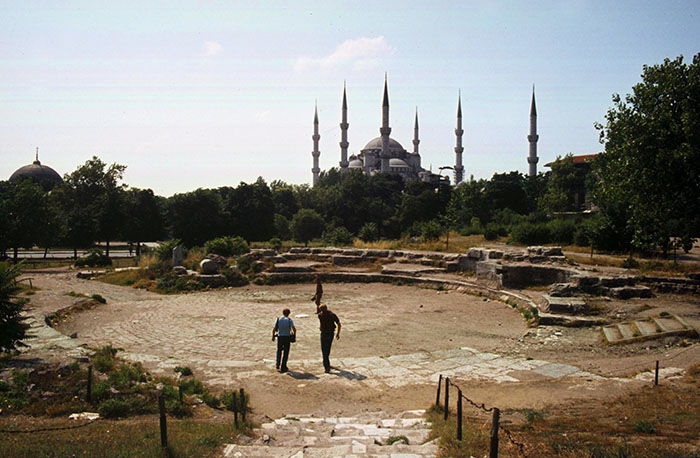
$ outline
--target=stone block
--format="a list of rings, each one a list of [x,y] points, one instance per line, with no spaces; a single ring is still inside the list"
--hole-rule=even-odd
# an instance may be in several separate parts
[[[460,265],[459,261],[449,261],[445,263],[445,267],[448,272],[455,272],[459,270],[460,269]]]
[[[289,252],[295,254],[309,254],[311,249],[307,247],[293,247],[291,248],[290,248]]]
[[[571,283],[556,283],[550,288],[549,295],[553,297],[570,297],[575,295],[579,293],[580,291],[575,284]]]
[[[543,299],[548,303],[550,313],[560,313],[572,315],[583,314],[587,313],[590,309],[583,299],[572,297],[556,297],[545,295],[543,295]]]
[[[477,248],[470,248],[467,253],[467,256],[473,259],[480,260],[484,258],[484,250]]]
[[[172,270],[176,275],[185,275],[187,274],[187,270],[184,266],[178,265],[176,266],[174,266]]]
[[[183,257],[182,246],[178,245],[173,248],[172,253],[172,260],[173,266],[181,266],[183,261]]]
[[[550,247],[542,247],[542,252],[540,253],[544,256],[550,257],[555,256],[563,256],[562,248],[559,246],[554,246]]]
[[[283,263],[287,262],[287,261],[286,257],[274,255],[276,256],[266,256],[262,259],[266,262],[273,263]]]
[[[529,262],[538,264],[546,262],[548,260],[545,256],[534,254],[529,254],[528,257]]]
[[[631,276],[621,276],[619,277],[600,277],[600,286],[613,288],[627,286],[633,286],[635,283],[635,278]]]
[[[219,264],[215,261],[211,259],[203,259],[200,263],[200,272],[205,275],[210,275],[217,274],[219,269]]]
[[[367,251],[367,256],[382,258],[385,258],[389,256],[389,250],[370,249],[368,250]]]
[[[364,261],[365,258],[359,256],[339,255],[333,255],[332,260],[333,264],[338,265],[346,265],[358,263]]]
[[[615,287],[609,288],[609,295],[616,298],[623,299],[636,298],[634,297],[643,298],[648,298],[652,297],[652,293],[651,289],[645,286],[623,286],[619,287]]]
[[[488,259],[501,259],[503,258],[504,252],[501,250],[488,250]]]

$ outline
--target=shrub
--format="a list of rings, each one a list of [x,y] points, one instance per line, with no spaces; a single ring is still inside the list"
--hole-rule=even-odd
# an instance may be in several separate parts
[[[109,398],[111,394],[111,387],[108,381],[98,381],[93,384],[92,389],[92,401],[98,403],[105,400]]]
[[[183,376],[189,376],[193,375],[191,368],[187,367],[176,366],[174,369],[174,372],[179,373]]]
[[[484,238],[490,241],[495,240],[499,237],[499,232],[501,229],[498,224],[494,223],[488,223],[484,231]]]
[[[652,422],[645,420],[640,420],[634,424],[634,428],[635,432],[640,433],[646,433],[651,434],[656,433],[656,429],[654,424]]]
[[[354,237],[352,233],[342,226],[338,226],[329,229],[324,232],[322,238],[325,243],[335,246],[343,246],[352,244]]]
[[[439,239],[442,234],[443,230],[439,223],[437,221],[431,220],[432,221],[423,222],[419,223],[420,235],[424,241],[436,240]]]
[[[115,362],[115,357],[118,350],[109,345],[102,347],[96,351],[93,357],[92,362],[96,370],[105,373],[110,371],[114,368]]]
[[[570,220],[558,219],[554,219],[547,224],[551,235],[551,241],[562,244],[570,245],[574,239],[574,234],[576,230],[576,226],[574,222]]]
[[[249,394],[245,392],[242,400],[239,393],[235,391],[229,393],[222,394],[221,401],[227,410],[232,411],[236,411],[240,412],[247,411],[249,402]]]
[[[250,256],[243,256],[239,258],[238,258],[237,262],[240,272],[249,272],[253,264],[253,258]]]
[[[119,389],[127,389],[131,384],[131,382],[146,382],[147,378],[145,373],[140,364],[136,363],[137,364],[122,364],[117,369],[110,373],[108,380],[112,385]]]
[[[227,237],[229,236],[212,239],[205,243],[205,248],[208,254],[211,253],[226,257],[234,256],[238,256],[249,252],[250,250],[248,243],[242,238],[238,236],[234,237]]]
[[[172,252],[175,247],[181,244],[180,239],[174,239],[169,241],[162,243],[157,247],[155,249],[155,253],[157,257],[160,261],[172,261]]]
[[[274,222],[275,232],[276,236],[283,240],[288,240],[292,237],[289,220],[284,216],[278,213],[274,215]]]
[[[359,231],[358,236],[363,242],[373,242],[379,240],[379,231],[377,226],[374,222],[369,222],[364,225]]]
[[[112,260],[107,256],[103,254],[102,250],[95,248],[88,251],[87,255],[84,256],[77,259],[74,264],[77,267],[97,267],[112,266]]]
[[[195,280],[188,280],[184,277],[176,275],[172,272],[169,272],[159,278],[156,284],[156,288],[161,292],[166,293],[174,293],[184,291],[190,291],[202,289],[205,285]]]
[[[199,381],[193,378],[185,379],[180,381],[180,385],[182,388],[184,394],[202,394],[205,390],[203,384]]]
[[[115,418],[128,416],[127,415],[129,411],[129,406],[125,401],[114,399],[108,399],[100,403],[98,407],[98,411],[100,415],[105,418]]]
[[[100,303],[104,304],[107,302],[105,298],[98,294],[94,294],[90,297],[92,297],[92,299]]]
[[[19,346],[26,346],[22,342],[26,337],[26,333],[30,326],[25,323],[24,306],[26,299],[17,297],[20,288],[16,280],[21,274],[22,263],[10,267],[7,263],[0,263],[0,353],[7,352],[14,350]]]
[[[547,225],[542,223],[521,223],[513,226],[511,234],[511,241],[525,245],[532,245],[548,243],[551,239],[551,234]]]
[[[391,445],[397,442],[402,441],[406,444],[407,444],[408,446],[409,442],[408,438],[404,435],[399,435],[395,436],[392,436],[388,437],[386,441],[386,445]]]
[[[201,396],[203,402],[208,406],[212,408],[218,409],[220,406],[221,402],[219,398],[212,394],[208,392],[210,391],[205,391]]]
[[[621,264],[623,268],[633,269],[635,268],[639,268],[640,264],[639,261],[638,261],[630,256],[627,259],[623,260],[622,264]]]
[[[192,416],[192,412],[190,407],[178,401],[171,401],[167,403],[167,410],[174,416],[178,418],[188,417]]]
[[[219,273],[225,277],[226,281],[226,285],[234,287],[244,286],[248,284],[248,278],[239,272],[234,269],[230,268],[222,268]]]
[[[269,243],[271,248],[278,252],[281,250],[282,246],[282,242],[279,238],[275,237],[270,239],[268,243]]]

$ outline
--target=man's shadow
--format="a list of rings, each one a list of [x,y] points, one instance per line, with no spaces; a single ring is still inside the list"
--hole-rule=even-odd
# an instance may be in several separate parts
[[[286,374],[295,379],[302,380],[319,380],[319,377],[313,374],[307,372],[303,372],[290,370],[286,372]]]
[[[330,374],[345,378],[349,380],[364,380],[367,378],[365,375],[355,372],[345,370],[336,368],[332,366]]]

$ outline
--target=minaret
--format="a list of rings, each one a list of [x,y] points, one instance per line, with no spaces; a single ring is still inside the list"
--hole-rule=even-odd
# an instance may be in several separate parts
[[[382,126],[380,129],[382,144],[380,155],[381,163],[381,172],[390,172],[390,167],[389,162],[390,158],[389,143],[391,129],[389,126],[389,105],[387,81],[387,77],[385,72],[385,80],[382,113]]]
[[[414,125],[414,137],[413,141],[414,149],[413,154],[419,154],[419,142],[420,144],[419,135],[418,113],[416,106],[415,122]]]
[[[462,164],[462,154],[464,149],[462,145],[462,138],[464,131],[462,128],[461,96],[461,92],[460,90],[458,99],[457,122],[457,126],[455,130],[456,140],[456,145],[454,149],[455,153],[455,164],[454,168],[455,186],[463,181],[463,172],[464,168]]]
[[[347,138],[347,134],[349,125],[347,121],[347,109],[346,90],[346,86],[344,82],[343,98],[342,103],[342,119],[340,124],[341,132],[341,140],[339,144],[341,148],[341,159],[339,164],[341,172],[347,172],[348,166],[347,152],[349,144]]]
[[[35,161],[32,163],[35,164],[40,165],[40,162],[38,158],[38,152],[39,148],[37,147],[36,146]]]
[[[316,185],[318,178],[320,170],[319,165],[319,159],[320,153],[318,143],[320,138],[319,131],[319,124],[317,110],[317,104],[315,105],[314,126],[314,133],[312,136],[314,148],[312,152],[313,162],[312,174],[313,176],[313,185]]]
[[[529,144],[529,155],[527,161],[529,165],[529,176],[533,177],[537,175],[537,165],[538,161],[537,152],[537,142],[539,137],[537,133],[537,116],[535,100],[535,89],[533,84],[530,118],[530,133],[527,137]]]

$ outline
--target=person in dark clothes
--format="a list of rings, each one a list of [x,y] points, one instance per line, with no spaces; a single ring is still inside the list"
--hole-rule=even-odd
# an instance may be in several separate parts
[[[276,368],[283,373],[288,371],[287,364],[291,344],[290,340],[292,335],[296,335],[296,329],[294,325],[293,320],[289,318],[290,310],[286,308],[283,311],[283,317],[278,318],[273,329],[272,338],[273,342],[277,336],[277,340]]]
[[[323,294],[323,288],[320,277],[316,275],[315,279],[316,283],[316,289],[315,294],[312,298],[312,301],[315,302],[316,306],[316,312],[318,315],[319,311],[319,307],[320,307]]]
[[[331,366],[329,358],[334,337],[334,333],[336,339],[340,339],[341,324],[339,318],[332,311],[328,310],[325,304],[318,308],[318,316],[320,324],[320,337],[324,368],[326,373],[330,373]],[[337,326],[337,333],[336,330],[336,324]]]

